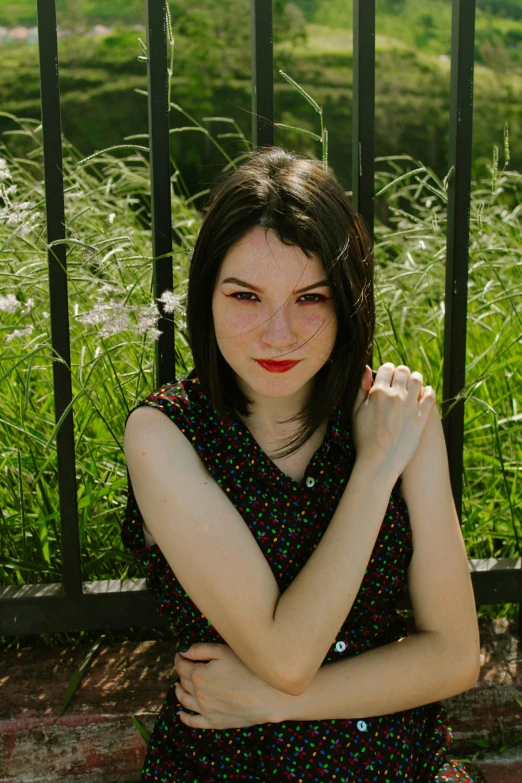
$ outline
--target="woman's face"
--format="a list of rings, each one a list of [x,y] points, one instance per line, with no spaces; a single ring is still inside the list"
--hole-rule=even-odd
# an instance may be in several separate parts
[[[223,261],[216,280],[212,303],[214,325],[218,346],[224,358],[234,371],[240,386],[266,396],[285,397],[292,395],[308,383],[326,362],[331,354],[337,334],[337,318],[331,289],[326,278],[321,260],[315,252],[309,259],[299,247],[283,245],[273,231],[256,226],[229,250]],[[254,360],[300,360],[289,371],[277,373],[269,371]]]

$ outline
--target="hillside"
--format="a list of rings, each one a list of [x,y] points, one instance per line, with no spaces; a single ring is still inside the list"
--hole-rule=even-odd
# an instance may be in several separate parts
[[[432,168],[440,178],[447,173],[450,60],[441,36],[449,31],[450,0],[426,0],[415,5],[408,0],[378,0],[376,87],[376,156],[407,153]],[[145,63],[137,61],[143,53],[137,39],[145,33],[128,28],[143,16],[143,2],[126,1],[103,5],[97,0],[58,1],[60,13],[74,8],[82,25],[100,22],[112,24],[122,8],[125,24],[116,26],[112,34],[101,38],[73,35],[61,38],[59,47],[63,128],[65,136],[85,155],[123,142],[126,136],[147,132],[147,100],[139,91],[147,90]],[[315,0],[299,0],[299,7],[276,0],[275,93],[275,121],[317,132],[320,122],[312,107],[279,75],[279,68],[289,74],[322,105],[329,134],[331,167],[349,188],[351,181],[351,154],[352,46],[350,20],[344,0],[329,0],[328,6]],[[203,120],[207,116],[232,117],[247,140],[251,137],[251,99],[249,33],[249,0],[201,0],[181,12],[182,0],[171,0],[175,39],[172,100],[214,134],[230,132],[233,128]],[[522,69],[511,62],[509,68],[493,67],[480,62],[476,64],[473,136],[473,175],[478,178],[491,162],[494,143],[502,150],[504,125],[508,122],[511,140],[511,166],[522,169]],[[13,43],[2,45],[2,68],[0,72],[0,102],[3,112],[37,119],[40,115],[38,47]],[[173,132],[171,149],[192,193],[207,186],[223,161],[208,137],[196,129],[192,134]],[[438,20],[430,46],[417,47],[409,39],[418,10],[431,7]],[[306,155],[321,155],[317,144],[306,136],[276,130],[275,142]],[[489,0],[496,12],[486,11],[496,24],[522,25],[515,17],[522,0],[511,0],[511,18],[498,13],[506,4]],[[18,19],[31,24],[35,1],[17,0]],[[244,147],[242,142],[229,136],[220,140],[231,156]],[[171,113],[172,129],[193,124],[174,107]],[[0,25],[13,10],[13,0],[0,0]],[[20,155],[25,153],[25,140],[19,136],[5,137]],[[315,19],[326,22],[336,5],[339,11],[338,25],[316,24]],[[0,132],[14,127],[4,115],[0,120]],[[396,28],[388,24],[390,35],[382,33],[385,19],[395,20]],[[282,13],[290,14],[291,25],[282,30]],[[389,10],[393,4],[403,8],[400,19]]]
[[[378,33],[434,55],[450,54],[451,0],[376,0],[376,25]],[[476,61],[495,70],[506,71],[522,71],[522,0],[476,0]],[[144,0],[113,0],[109,3],[98,0],[57,0],[57,12],[61,26],[82,30],[98,23],[127,26],[145,23]],[[282,40],[285,31],[294,26],[298,9],[309,23],[340,29],[350,30],[352,25],[352,5],[344,0],[273,0],[274,18],[277,26],[276,39]],[[185,20],[195,16],[199,25],[205,25],[204,16],[209,14],[215,18],[224,35],[240,28],[247,36],[250,0],[193,0],[190,5],[181,0],[169,0],[175,27],[183,29]],[[0,25],[11,27],[17,25],[36,26],[36,0],[0,0]]]

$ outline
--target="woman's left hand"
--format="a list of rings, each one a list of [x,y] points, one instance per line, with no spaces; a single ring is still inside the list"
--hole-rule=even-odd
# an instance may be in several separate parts
[[[183,707],[199,714],[193,716],[184,711],[179,714],[179,719],[189,727],[203,729],[223,729],[247,727],[268,722],[279,722],[275,717],[278,701],[285,695],[262,680],[250,671],[232,650],[225,644],[200,642],[193,644],[187,652],[175,654],[175,667],[181,678],[175,685],[176,696]]]

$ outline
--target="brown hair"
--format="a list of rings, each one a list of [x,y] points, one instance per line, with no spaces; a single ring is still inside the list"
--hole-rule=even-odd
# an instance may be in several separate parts
[[[370,361],[375,325],[374,281],[374,259],[370,236],[362,218],[354,209],[338,181],[318,163],[275,147],[246,153],[246,160],[236,168],[223,173],[215,180],[206,205],[204,219],[195,244],[190,267],[187,303],[187,330],[196,374],[219,414],[225,417],[236,412],[248,417],[248,405],[252,403],[237,386],[232,370],[219,351],[215,335],[212,311],[212,299],[217,275],[222,261],[231,247],[256,225],[274,231],[282,244],[298,246],[309,258],[314,251],[320,257],[332,289],[338,322],[338,332],[330,360],[316,373],[314,389],[307,403],[298,415],[286,421],[302,421],[302,426],[296,436],[272,458],[284,458],[298,450],[339,405],[341,410],[341,428],[351,427],[353,409],[366,364]]]

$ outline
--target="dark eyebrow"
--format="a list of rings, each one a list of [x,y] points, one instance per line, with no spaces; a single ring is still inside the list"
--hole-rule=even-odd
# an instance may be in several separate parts
[[[250,289],[258,293],[262,293],[262,290],[250,284],[235,277],[226,277],[222,282],[222,284],[231,283],[242,286],[246,288]],[[304,288],[298,290],[293,293],[299,294],[318,287],[330,286],[328,279],[323,279]]]

